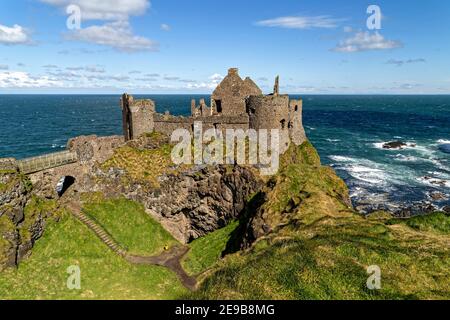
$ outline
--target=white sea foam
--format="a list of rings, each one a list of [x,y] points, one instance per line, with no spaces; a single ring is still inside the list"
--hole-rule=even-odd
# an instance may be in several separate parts
[[[353,158],[343,156],[333,155],[328,157],[330,158],[330,159],[337,162],[355,162],[358,160]]]
[[[353,177],[357,179],[368,183],[380,185],[386,185],[387,180],[387,175],[383,170],[372,168],[366,166],[360,165],[351,165],[345,167],[345,170]]]
[[[420,177],[416,179],[423,184],[430,186],[437,187],[443,187],[450,188],[450,181],[433,177],[427,176],[423,177]]]
[[[413,156],[409,156],[401,154],[398,154],[394,156],[394,160],[396,161],[405,162],[416,162],[427,161],[427,159],[417,157]]]
[[[326,141],[331,142],[338,142],[342,140],[338,139],[331,139],[327,138]]]
[[[368,159],[358,158],[354,158],[343,156],[334,155],[329,157],[329,158],[335,162],[333,166],[336,169],[344,171],[356,180],[355,183],[359,186],[371,188],[376,187],[382,187],[384,191],[388,191],[396,185],[409,185],[417,178],[417,174],[411,169],[407,167],[375,162]]]
[[[450,140],[442,139],[440,139],[436,141],[438,142],[436,143],[441,144],[450,144]]]

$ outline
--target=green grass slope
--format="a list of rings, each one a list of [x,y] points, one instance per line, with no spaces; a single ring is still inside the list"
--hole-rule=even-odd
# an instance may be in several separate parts
[[[131,254],[149,256],[161,253],[164,249],[164,246],[168,248],[178,243],[162,226],[148,215],[141,204],[121,198],[122,199],[105,199],[89,201],[84,205],[84,212],[101,226],[120,244]]]
[[[388,219],[370,219],[362,217],[348,208],[348,193],[344,184],[330,168],[321,167],[316,150],[307,142],[299,148],[291,148],[282,160],[283,166],[278,174],[264,191],[268,200],[262,205],[253,221],[257,226],[260,220],[270,226],[273,232],[263,237],[248,250],[235,253],[218,262],[210,276],[205,278],[198,291],[188,297],[199,299],[450,299],[450,236],[448,228],[450,217],[440,214],[403,221]],[[379,266],[381,273],[381,290],[369,290],[366,285],[369,275],[366,268],[373,265]]]
[[[239,223],[238,221],[233,221],[225,227],[195,240],[189,244],[190,250],[182,262],[183,267],[190,275],[195,275],[205,271],[216,263],[221,258],[224,251],[233,231],[238,227]]]
[[[179,281],[174,273],[163,267],[132,265],[111,251],[85,226],[66,212],[59,222],[51,222],[41,239],[37,241],[31,256],[20,263],[18,269],[9,269],[0,273],[0,299],[173,299],[185,294],[186,290]],[[119,233],[112,227],[110,232],[117,239],[121,239],[123,232],[127,233],[137,229],[146,229],[155,231],[156,238],[140,246],[135,243],[140,238],[130,238],[125,244],[139,252],[157,252],[169,241],[173,241],[155,223],[143,218],[139,205],[121,200],[117,200],[103,204],[92,205],[91,210],[96,217],[100,217],[103,210],[110,208],[111,204],[116,202],[130,220]],[[71,290],[67,288],[68,273],[67,268],[72,265],[80,267],[81,275],[81,290]],[[107,226],[115,224],[108,220]]]

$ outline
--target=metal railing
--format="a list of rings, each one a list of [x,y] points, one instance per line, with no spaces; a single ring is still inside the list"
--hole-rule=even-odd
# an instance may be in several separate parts
[[[44,155],[25,159],[17,161],[19,169],[23,173],[28,174],[33,173],[52,168],[60,166],[77,162],[78,160],[77,154],[75,152],[65,151],[61,151],[63,152],[58,152]]]

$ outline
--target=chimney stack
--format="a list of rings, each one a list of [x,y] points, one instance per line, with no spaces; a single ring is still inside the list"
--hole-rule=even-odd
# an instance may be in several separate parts
[[[279,77],[278,75],[275,79],[275,81],[273,95],[279,95]]]
[[[238,75],[238,73],[239,69],[237,68],[230,68],[228,71],[228,75]]]

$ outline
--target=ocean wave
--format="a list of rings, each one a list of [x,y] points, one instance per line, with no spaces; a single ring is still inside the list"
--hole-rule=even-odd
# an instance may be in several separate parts
[[[440,139],[436,141],[438,142],[436,143],[441,144],[450,144],[450,140],[442,139]]]
[[[384,170],[380,169],[378,164],[370,160],[366,159],[351,158],[351,157],[337,155],[333,155],[328,157],[339,164],[336,164],[336,169],[344,170],[346,172],[355,179],[371,184],[386,185],[386,182],[388,179],[387,175]]]
[[[416,179],[423,184],[434,187],[443,187],[450,188],[450,181],[434,177],[428,176],[423,176],[425,177],[420,177]]]
[[[383,188],[386,192],[395,186],[405,186],[409,185],[417,178],[417,174],[408,167],[376,162],[368,159],[347,157],[347,156],[334,155],[328,157],[334,162],[333,167],[338,170],[342,170],[355,180],[353,183],[357,186],[363,186],[370,189],[379,188]]]
[[[387,181],[387,174],[382,170],[361,165],[351,165],[344,168],[353,178],[372,184],[382,185],[386,185]]]
[[[328,157],[335,162],[356,162],[357,160],[357,159],[344,156],[334,155]]]
[[[393,157],[395,161],[406,162],[416,162],[429,161],[429,159],[420,158],[415,156],[409,156],[401,154],[398,154]]]
[[[327,138],[326,141],[331,142],[339,142],[342,140],[338,139],[333,139]]]

